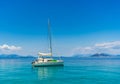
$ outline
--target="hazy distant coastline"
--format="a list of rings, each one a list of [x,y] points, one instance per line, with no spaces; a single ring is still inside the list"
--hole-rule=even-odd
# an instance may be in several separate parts
[[[73,55],[73,57],[82,58],[86,58],[84,57],[89,58],[120,58],[120,55],[115,55],[104,53],[96,53],[91,55],[89,54],[81,54]]]
[[[22,56],[15,54],[1,54],[0,57],[0,59],[12,59],[25,58],[35,58],[37,57],[31,56]]]
[[[87,54],[88,55],[83,54],[79,54],[71,56],[69,57],[79,58],[120,58],[120,55],[114,55],[103,53],[96,53],[91,55]],[[15,54],[1,54],[0,57],[0,59],[13,59],[26,58],[38,58],[35,56],[29,56],[31,55],[26,56],[22,56]],[[64,58],[65,58],[69,56],[61,56]],[[60,56],[56,56],[54,57],[58,57]]]

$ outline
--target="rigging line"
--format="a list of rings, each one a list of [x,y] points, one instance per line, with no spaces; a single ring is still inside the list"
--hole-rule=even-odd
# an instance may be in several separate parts
[[[49,40],[50,44],[49,45],[51,55],[52,57],[52,39],[51,33],[50,29],[51,31],[50,25],[50,21],[48,17],[48,32]]]

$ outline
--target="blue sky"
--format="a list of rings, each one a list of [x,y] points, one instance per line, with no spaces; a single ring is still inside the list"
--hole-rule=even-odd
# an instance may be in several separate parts
[[[23,55],[37,55],[38,51],[45,52],[47,52],[48,48],[47,35],[47,22],[48,18],[50,18],[52,31],[53,43],[53,49],[54,55],[60,55],[69,56],[73,54],[75,49],[80,47],[93,46],[98,43],[107,43],[115,41],[120,41],[120,37],[119,39],[120,33],[120,4],[119,6],[120,1],[118,0],[0,0],[0,36],[1,40],[0,41],[0,45],[2,46],[5,44],[9,46],[17,46],[21,47],[21,51],[5,51],[1,50],[1,53],[15,53]]]

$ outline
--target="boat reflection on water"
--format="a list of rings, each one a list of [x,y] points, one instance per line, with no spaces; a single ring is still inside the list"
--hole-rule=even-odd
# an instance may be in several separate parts
[[[55,77],[55,75],[59,74],[59,72],[63,71],[63,66],[59,66],[55,67],[33,67],[33,70],[35,70],[35,72],[37,75],[39,80],[50,78]]]

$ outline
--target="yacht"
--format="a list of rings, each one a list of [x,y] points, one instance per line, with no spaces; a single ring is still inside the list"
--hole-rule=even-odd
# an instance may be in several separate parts
[[[52,39],[51,35],[50,26],[50,22],[48,18],[48,32],[49,42],[50,46],[49,44],[49,51],[50,49],[49,53],[43,53],[39,52],[38,54],[38,58],[34,61],[32,62],[32,66],[36,67],[40,67],[51,66],[63,66],[64,65],[64,61],[60,58],[61,59],[55,59],[53,58],[52,47],[52,41],[51,37]]]

